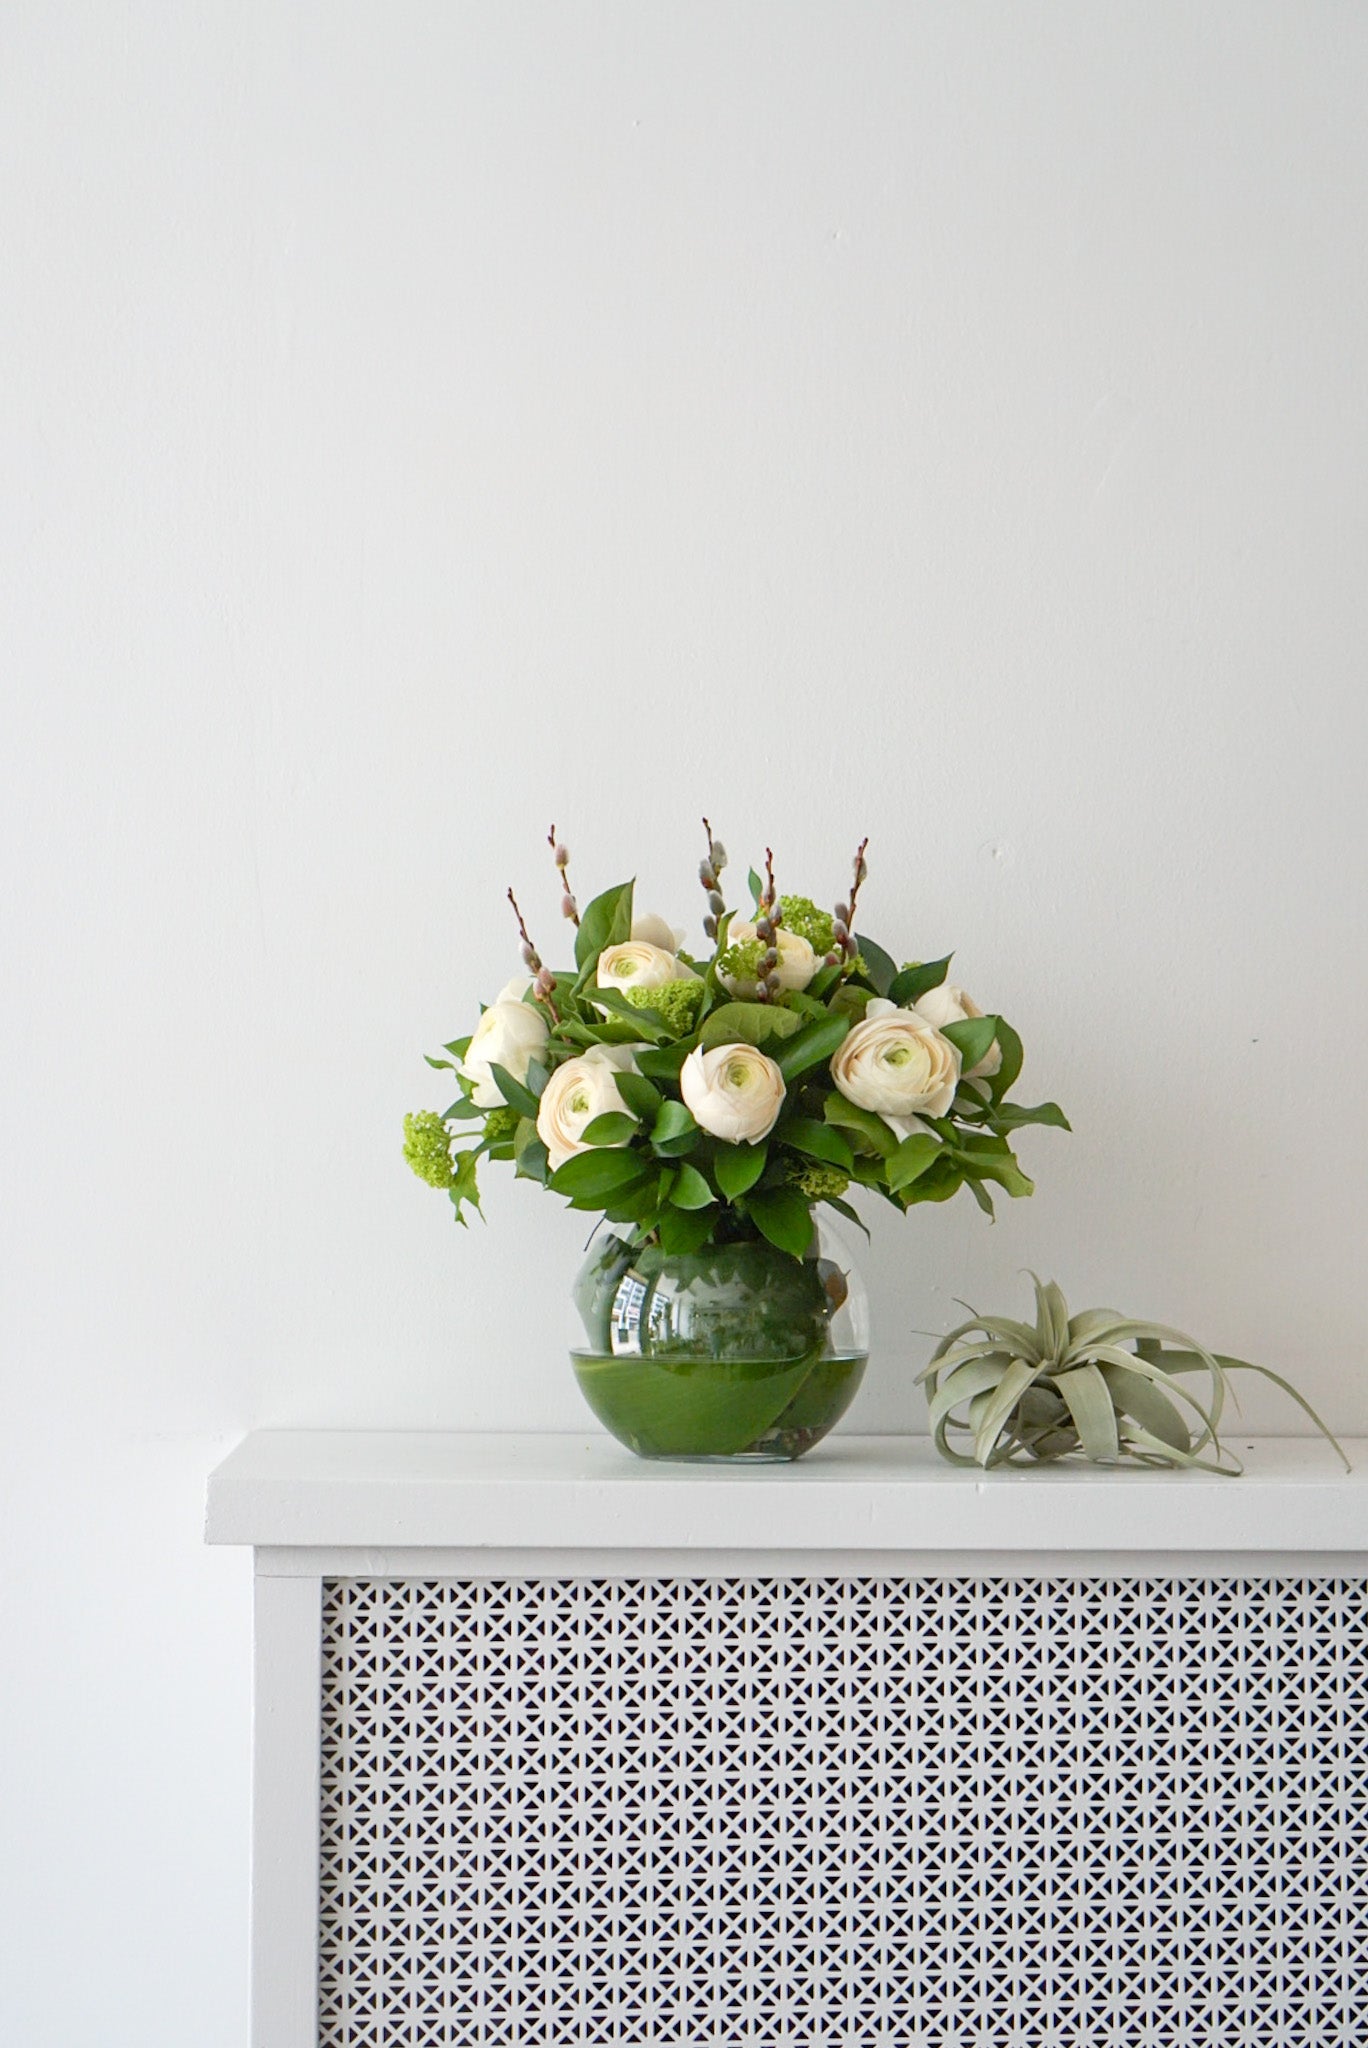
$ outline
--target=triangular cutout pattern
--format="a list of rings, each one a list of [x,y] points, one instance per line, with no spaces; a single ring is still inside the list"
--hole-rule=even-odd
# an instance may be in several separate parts
[[[320,2048],[1360,2048],[1368,2043],[1368,1586],[1324,1579],[793,1579],[334,1581],[324,1587]]]

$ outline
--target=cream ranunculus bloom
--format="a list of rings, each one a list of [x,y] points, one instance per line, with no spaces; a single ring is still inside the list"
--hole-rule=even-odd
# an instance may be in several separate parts
[[[837,1089],[846,1099],[883,1117],[903,1137],[918,1126],[910,1120],[917,1115],[940,1116],[950,1108],[960,1076],[960,1052],[915,1010],[900,1009],[887,999],[875,998],[868,1004],[864,1019],[853,1027],[831,1060],[830,1070]]]
[[[781,990],[800,991],[806,988],[817,972],[820,963],[809,941],[780,925],[777,930],[775,946],[779,959],[775,971]],[[733,920],[727,929],[728,946],[756,941],[758,935],[754,921]],[[754,985],[747,979],[724,975],[718,977],[733,995],[742,994]]]
[[[768,1135],[778,1117],[786,1092],[783,1076],[774,1060],[747,1043],[729,1043],[706,1049],[696,1048],[684,1062],[679,1080],[683,1099],[699,1126],[710,1134],[731,1143],[754,1143]]]
[[[689,976],[690,972],[671,950],[647,940],[634,940],[606,947],[599,955],[596,970],[596,985],[624,991],[629,988],[655,988]]]
[[[686,935],[682,928],[673,928],[656,914],[646,913],[634,917],[631,928],[630,937],[632,941],[649,943],[671,953],[677,953]]]
[[[616,1075],[633,1067],[632,1047],[595,1046],[557,1068],[551,1075],[540,1099],[536,1128],[548,1152],[550,1168],[554,1171],[573,1155],[589,1149],[581,1133],[600,1115],[627,1108],[618,1090]]]
[[[954,985],[942,984],[921,997],[913,1007],[915,1013],[923,1018],[937,1030],[950,1023],[980,1018],[985,1014],[964,989]],[[987,1079],[998,1072],[1002,1063],[1002,1047],[994,1042],[987,1055],[966,1074],[967,1079]]]
[[[544,1052],[549,1036],[549,1025],[542,1008],[509,995],[509,990],[531,984],[512,982],[484,1012],[458,1069],[473,1085],[472,1099],[482,1110],[503,1106],[504,1099],[491,1073],[493,1063],[502,1066],[516,1081],[525,1082],[530,1061]]]

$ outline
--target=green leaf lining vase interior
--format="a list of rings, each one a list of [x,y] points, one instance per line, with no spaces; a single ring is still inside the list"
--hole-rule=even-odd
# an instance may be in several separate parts
[[[578,1384],[595,1415],[618,1441],[643,1458],[779,1461],[796,1459],[822,1439],[844,1414],[860,1385],[869,1350],[866,1293],[843,1240],[828,1223],[815,1220],[813,1243],[799,1260],[761,1239],[745,1239],[672,1255],[651,1244],[634,1248],[607,1225],[594,1237],[572,1292],[587,1342],[571,1353]]]

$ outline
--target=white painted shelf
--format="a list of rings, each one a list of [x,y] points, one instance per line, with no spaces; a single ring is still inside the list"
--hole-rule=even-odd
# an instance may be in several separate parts
[[[254,1433],[211,1475],[206,1538],[280,1552],[283,1569],[305,1569],[304,1553],[365,1551],[402,1557],[416,1551],[489,1554],[491,1563],[526,1553],[578,1553],[600,1559],[642,1552],[739,1557],[915,1555],[919,1560],[1036,1555],[1098,1558],[1331,1554],[1344,1558],[1368,1555],[1368,1440],[1345,1445],[1355,1469],[1347,1476],[1330,1448],[1316,1439],[1230,1439],[1247,1467],[1243,1478],[1071,1466],[978,1473],[946,1465],[925,1438],[837,1436],[794,1465],[687,1465],[637,1460],[604,1435],[321,1432]]]

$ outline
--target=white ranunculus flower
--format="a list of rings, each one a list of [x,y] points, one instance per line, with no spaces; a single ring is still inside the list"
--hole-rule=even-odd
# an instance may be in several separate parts
[[[904,1137],[915,1126],[906,1121],[917,1115],[942,1116],[952,1104],[962,1065],[958,1049],[913,1009],[900,1009],[887,999],[875,998],[869,1002],[863,1020],[853,1027],[829,1063],[836,1089],[848,1100],[879,1115]]]
[[[509,997],[506,989],[483,1013],[464,1058],[459,1063],[459,1072],[473,1084],[472,1099],[480,1109],[501,1107],[505,1101],[492,1075],[492,1065],[499,1064],[518,1082],[525,1082],[530,1061],[544,1052],[549,1036],[549,1025],[542,1008]]]
[[[684,928],[673,928],[659,916],[649,912],[633,917],[630,935],[631,941],[648,943],[671,953],[677,953],[686,935]]]
[[[591,1148],[584,1142],[582,1133],[598,1116],[627,1109],[617,1087],[616,1074],[632,1069],[634,1047],[594,1046],[554,1070],[540,1099],[536,1129],[547,1148],[550,1166],[553,1171],[574,1155]]]
[[[624,991],[630,988],[656,988],[676,980],[690,977],[691,972],[675,955],[673,951],[649,941],[636,939],[604,948],[599,956],[596,969],[596,985]]]
[[[942,984],[923,995],[913,1006],[914,1012],[938,1030],[950,1023],[980,1018],[985,1014],[964,989],[954,985]],[[969,1079],[986,1079],[997,1073],[1002,1065],[1002,1047],[995,1042],[986,1056],[972,1068],[965,1077]]]
[[[774,1060],[747,1043],[729,1043],[706,1049],[696,1048],[684,1062],[679,1080],[683,1099],[701,1129],[730,1143],[754,1143],[767,1136],[778,1116],[786,1093],[783,1075]]]
[[[494,999],[495,1002],[518,1002],[524,1000],[532,988],[532,978],[529,974],[515,975],[507,982]]]
[[[779,960],[775,972],[782,991],[800,991],[806,988],[817,972],[820,963],[809,940],[781,926],[777,929],[775,945]],[[727,930],[727,946],[755,941],[758,937],[755,922],[746,920],[733,920]],[[736,995],[754,986],[748,978],[718,975],[731,994]]]

